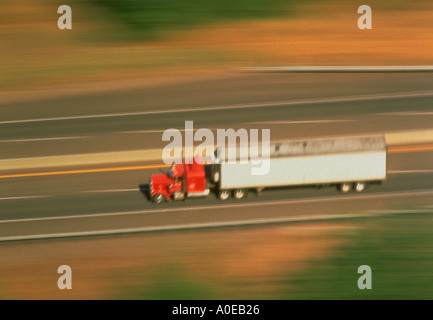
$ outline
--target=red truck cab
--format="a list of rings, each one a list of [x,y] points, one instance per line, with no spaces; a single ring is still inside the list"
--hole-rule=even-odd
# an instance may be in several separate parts
[[[209,194],[209,190],[206,186],[206,175],[204,166],[202,163],[200,158],[196,157],[192,163],[177,164],[173,164],[167,172],[166,174],[160,174],[152,175],[150,179],[149,189],[150,191],[150,197],[154,203],[160,203],[163,201],[167,201],[171,198],[175,200],[184,199],[187,197],[197,197],[206,196]]]

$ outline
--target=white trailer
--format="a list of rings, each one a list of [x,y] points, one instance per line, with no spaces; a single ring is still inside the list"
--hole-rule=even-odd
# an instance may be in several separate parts
[[[260,193],[264,188],[286,186],[319,185],[337,185],[342,192],[347,192],[353,189],[358,192],[363,191],[367,184],[381,182],[386,179],[387,147],[383,136],[370,136],[366,137],[353,137],[318,139],[272,143],[270,147],[270,167],[268,173],[263,175],[252,175],[252,166],[258,167],[250,160],[245,164],[239,162],[229,163],[220,157],[225,154],[225,150],[217,149],[215,153],[216,159],[213,169],[213,181],[217,186],[220,199],[227,199],[232,193],[235,198],[243,198],[248,190],[253,189]]]

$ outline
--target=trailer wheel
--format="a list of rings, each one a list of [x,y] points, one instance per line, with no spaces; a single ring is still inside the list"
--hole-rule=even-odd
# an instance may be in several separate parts
[[[229,191],[225,190],[221,190],[223,191],[220,191],[218,196],[220,200],[227,200],[230,196],[230,195]]]
[[[162,201],[166,200],[165,196],[162,194],[156,194],[152,197],[152,201],[156,204],[160,204]]]
[[[364,191],[364,190],[366,186],[367,185],[363,182],[356,182],[354,186],[354,188],[356,192],[360,192]]]
[[[239,200],[245,197],[246,193],[245,189],[238,189],[234,191],[233,195],[235,199]]]
[[[352,189],[352,185],[348,183],[343,183],[339,186],[339,190],[344,193],[346,193],[350,191]]]

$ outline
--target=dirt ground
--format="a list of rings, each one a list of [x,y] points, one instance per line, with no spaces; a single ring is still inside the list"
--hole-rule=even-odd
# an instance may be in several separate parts
[[[430,24],[433,19],[433,3],[418,2],[372,5],[373,28],[369,30],[358,30],[357,21],[361,15],[357,13],[359,2],[347,1],[325,1],[308,3],[298,8],[297,14],[289,19],[230,24],[194,31],[173,42],[178,45],[206,46],[243,53],[247,58],[244,65],[260,62],[264,65],[403,65],[431,64],[433,60],[433,29]]]
[[[160,297],[166,286],[179,284],[179,297],[182,298],[182,284],[191,283],[206,290],[193,297],[201,299],[250,299],[269,299],[278,298],[278,292],[289,290],[286,282],[298,272],[318,259],[325,257],[345,243],[344,235],[359,231],[358,226],[345,224],[310,224],[222,230],[209,230],[174,233],[163,233],[123,236],[108,238],[100,237],[94,238],[27,242],[0,244],[0,299],[109,299],[138,298],[153,299],[152,291],[157,288]],[[72,290],[60,290],[57,286],[58,275],[57,268],[61,265],[69,265],[72,269]]]

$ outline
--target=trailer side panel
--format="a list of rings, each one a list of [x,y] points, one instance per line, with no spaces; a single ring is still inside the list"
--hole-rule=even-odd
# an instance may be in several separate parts
[[[270,171],[265,175],[252,175],[252,167],[257,166],[253,164],[227,163],[220,164],[220,189],[229,189],[300,185],[313,184],[328,184],[346,182],[365,181],[363,182],[384,180],[386,177],[386,150],[377,150],[365,152],[331,153],[319,155],[312,155],[270,158]]]

